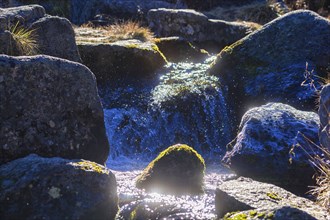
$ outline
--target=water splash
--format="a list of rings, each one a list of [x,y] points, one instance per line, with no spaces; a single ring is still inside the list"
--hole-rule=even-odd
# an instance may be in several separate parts
[[[177,196],[152,193],[148,193],[135,187],[135,179],[142,171],[142,169],[151,161],[145,160],[141,164],[141,160],[132,159],[121,156],[119,161],[118,157],[114,160],[110,158],[107,162],[107,165],[115,175],[117,180],[119,203],[120,210],[116,218],[117,219],[131,219],[131,217],[135,215],[136,219],[216,219],[214,195],[217,186],[227,179],[231,178],[235,178],[235,175],[223,167],[218,163],[211,163],[207,164],[205,179],[205,193],[197,196]]]
[[[172,145],[178,143],[184,143],[190,145],[205,157],[224,153],[226,144],[231,140],[230,125],[225,99],[222,93],[220,83],[218,77],[207,75],[206,71],[214,58],[214,56],[203,63],[187,63],[169,64],[162,73],[159,73],[160,77],[158,81],[154,82],[147,82],[143,84],[113,89],[109,88],[105,89],[100,89],[104,104],[107,108],[105,111],[105,121],[107,133],[111,147],[111,157],[114,158],[119,156],[138,157],[148,157],[156,156],[159,152]]]

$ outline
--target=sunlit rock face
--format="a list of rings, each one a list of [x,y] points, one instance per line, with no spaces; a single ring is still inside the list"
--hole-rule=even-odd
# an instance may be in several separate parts
[[[100,91],[103,102],[107,109],[105,111],[105,122],[107,129],[107,133],[113,147],[112,156],[126,155],[129,156],[145,153],[154,156],[166,148],[170,145],[178,143],[185,143],[193,147],[204,156],[209,156],[225,152],[225,146],[231,139],[231,134],[232,128],[229,120],[227,107],[217,77],[205,75],[205,71],[212,60],[208,60],[204,63],[196,64],[181,63],[179,64],[170,64],[157,82],[143,85],[143,88],[138,88],[133,86],[129,86],[125,89],[109,89]]]
[[[200,194],[204,192],[203,186],[205,167],[204,159],[192,148],[183,144],[178,144],[168,148],[160,153],[144,170],[136,180],[136,186],[141,189],[145,189],[149,192],[154,192],[168,194],[184,195],[185,194]]]
[[[9,55],[27,55],[44,54],[70,60],[77,62],[81,61],[75,39],[73,28],[69,20],[54,16],[47,15],[44,8],[38,5],[28,5],[17,7],[0,9],[0,37],[4,31],[11,32],[14,40],[13,42],[9,41],[1,41],[1,44],[7,45],[7,47],[3,48],[5,46],[0,46],[0,52]],[[23,33],[27,33],[31,32],[24,37],[18,34],[18,30],[23,30]],[[34,50],[29,49],[29,45],[31,41],[36,45]],[[16,48],[9,44],[23,45],[23,46]],[[26,50],[24,47],[24,42],[28,42],[25,44]],[[25,41],[21,43],[23,39]]]
[[[279,220],[284,219],[288,220],[305,219],[328,219],[328,213],[325,209],[320,207],[308,199],[299,197],[279,187],[270,184],[258,182],[248,178],[239,177],[238,179],[226,181],[220,184],[216,191],[215,202],[216,210],[218,217],[224,217],[226,219],[270,219]]]
[[[328,84],[322,89],[320,97],[319,109],[320,123],[320,130],[319,134],[321,145],[325,148],[329,149],[330,151],[330,84]]]
[[[109,146],[105,131],[103,110],[97,90],[95,77],[88,68],[80,64],[57,58],[47,56],[15,57],[0,55],[0,164],[34,153],[47,157],[57,156],[72,159],[83,158],[103,164],[107,159],[109,152]]]
[[[35,155],[31,155],[24,158],[15,160],[0,166],[0,208],[1,218],[6,219],[105,219],[114,219],[118,209],[118,202],[116,182],[115,176],[106,168],[98,164],[84,160],[68,160],[60,158],[45,158]]]
[[[302,110],[315,110],[315,105],[316,95],[314,85],[318,89],[320,79],[315,76],[327,77],[325,71],[330,59],[330,21],[313,12],[300,10],[289,13],[265,25],[259,30],[238,41],[222,50],[217,59],[211,68],[210,73],[219,77],[223,86],[223,90],[229,98],[228,105],[236,114],[233,119],[239,120],[248,109],[269,102],[279,102],[292,105],[292,106]],[[314,86],[310,83],[313,82]]]
[[[239,132],[235,144],[231,146],[222,161],[227,163],[231,169],[240,175],[283,186],[290,189],[290,186],[295,186],[291,190],[300,191],[299,186],[303,190],[307,191],[307,187],[313,184],[314,168],[309,159],[317,154],[321,155],[320,151],[316,146],[318,142],[319,119],[317,114],[312,112],[299,111],[288,105],[277,103],[271,103],[266,105],[249,110],[243,117],[239,128]]]

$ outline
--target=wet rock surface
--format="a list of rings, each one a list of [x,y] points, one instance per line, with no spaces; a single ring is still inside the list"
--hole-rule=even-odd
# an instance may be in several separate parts
[[[221,20],[215,20],[209,19],[202,13],[187,9],[153,9],[148,12],[148,20],[150,28],[155,32],[157,36],[166,37],[175,36],[179,36],[193,42],[214,42],[219,45],[219,49],[236,41],[244,37],[255,28],[245,23],[233,22],[228,22]]]
[[[116,182],[115,177],[111,171],[104,167],[95,163],[84,160],[68,160],[60,158],[43,158],[36,155],[31,155],[24,158],[12,161],[4,165],[0,166],[0,210],[1,218],[6,219],[114,219],[118,209],[118,200]]]
[[[252,179],[240,177],[238,179],[226,181],[220,184],[218,189],[216,191],[215,203],[218,217],[222,217],[225,216],[225,219],[273,219],[286,219],[290,220],[301,219],[329,219],[329,213],[324,209],[307,199],[295,195],[281,188],[270,184],[253,181]],[[245,210],[250,210],[248,211],[242,212]]]
[[[290,106],[278,103],[271,103],[260,107],[249,110],[243,117],[239,128],[239,132],[235,144],[227,146],[229,149],[222,161],[226,163],[239,175],[246,176],[285,187],[296,192],[300,190],[308,190],[308,186],[313,184],[313,176],[315,171],[310,159],[318,154],[322,153],[316,146],[318,142],[319,119],[317,114],[312,112],[306,112],[297,110]],[[293,152],[290,150],[294,147]]]
[[[228,47],[224,48],[213,65],[210,70],[211,74],[219,76],[228,100],[229,107],[235,114],[234,118],[239,119],[249,108],[270,102],[281,102],[303,110],[315,110],[315,88],[307,86],[310,81],[314,79],[314,85],[318,88],[320,79],[316,79],[315,75],[326,77],[325,69],[329,63],[330,57],[330,47],[328,43],[330,40],[330,22],[313,12],[301,10],[289,13],[265,25],[258,31],[240,40]],[[305,86],[301,86],[303,81]],[[306,61],[308,65],[306,68]]]
[[[110,153],[103,120],[103,111],[97,91],[95,77],[86,67],[80,64],[56,58],[45,56],[23,57],[16,58],[0,55],[0,113],[0,164],[34,153],[47,157],[60,156],[66,158],[83,158],[103,164]]]
[[[320,129],[319,136],[321,144],[324,148],[326,148],[330,150],[330,84],[326,84],[328,85],[324,86],[321,92],[320,98],[319,111],[318,111],[320,118]]]
[[[44,8],[38,5],[26,5],[28,6],[23,6],[11,8],[0,9],[0,33],[3,32],[10,31],[14,36],[14,41],[19,42],[24,40],[28,45],[31,40],[36,41],[36,50],[33,54],[44,54],[62,58],[77,62],[81,61],[75,41],[75,37],[73,29],[69,20],[63,18],[46,15]],[[4,53],[10,55],[31,55],[29,51],[16,51],[16,54],[12,49],[8,50],[0,50]],[[24,31],[20,33],[26,33],[30,30],[32,34],[24,36],[20,36],[17,30],[22,29]],[[1,41],[2,43],[9,44],[7,47],[11,47],[11,41]]]

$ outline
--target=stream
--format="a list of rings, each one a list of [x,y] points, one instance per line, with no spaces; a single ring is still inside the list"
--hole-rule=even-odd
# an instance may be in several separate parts
[[[117,181],[120,211],[116,219],[212,219],[216,218],[214,200],[216,187],[225,179],[235,177],[232,173],[220,164],[220,157],[225,151],[225,146],[232,138],[230,123],[225,98],[221,92],[219,78],[205,74],[215,57],[211,57],[201,63],[170,63],[157,73],[157,79],[152,81],[145,81],[139,84],[129,83],[123,86],[113,85],[99,88],[100,94],[104,107],[105,123],[107,134],[111,148],[107,165],[115,174]],[[135,187],[135,179],[141,172],[160,152],[168,147],[178,143],[183,143],[191,146],[206,159],[205,188],[205,193],[197,196],[182,196],[162,195],[155,193],[147,193]]]

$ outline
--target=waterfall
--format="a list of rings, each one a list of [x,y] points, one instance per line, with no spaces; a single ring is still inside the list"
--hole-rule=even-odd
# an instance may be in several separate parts
[[[229,115],[226,102],[222,92],[220,83],[218,77],[207,75],[206,72],[214,57],[208,59],[203,63],[187,63],[169,64],[163,71],[159,73],[159,80],[154,83],[136,85],[125,88],[112,88],[100,89],[100,93],[105,107],[104,111],[105,119],[105,123],[111,149],[110,157],[114,158],[120,156],[134,157],[132,158],[155,156],[161,151],[170,146],[177,143],[184,143],[193,147],[205,157],[210,157],[224,153],[226,144],[232,139]]]

